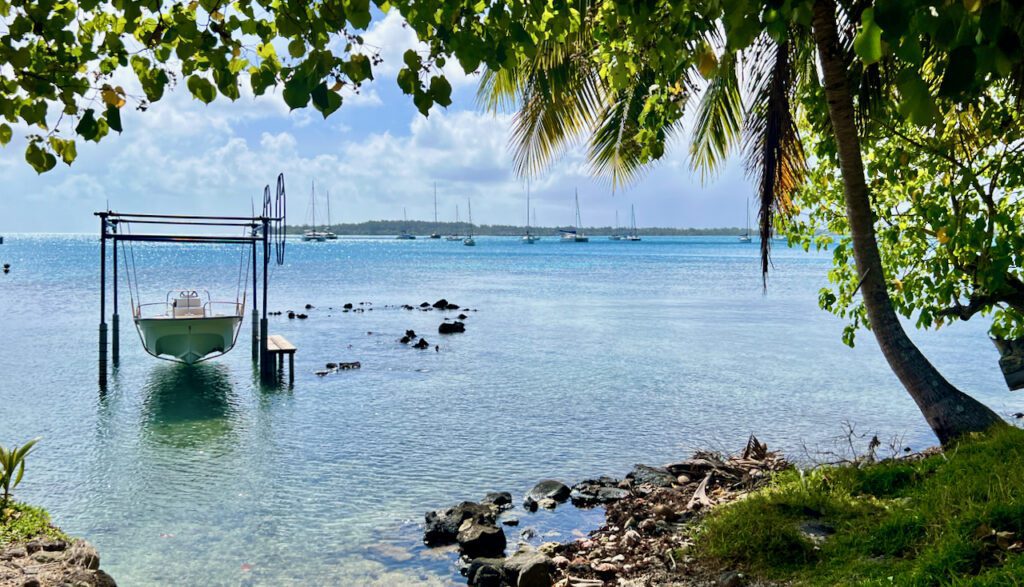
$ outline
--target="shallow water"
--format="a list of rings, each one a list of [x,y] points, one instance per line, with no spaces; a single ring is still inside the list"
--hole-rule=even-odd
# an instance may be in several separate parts
[[[316,306],[305,321],[272,316],[269,328],[299,346],[294,388],[263,388],[254,377],[246,320],[236,351],[192,369],[146,356],[130,326],[128,290],[121,282],[122,358],[104,394],[97,388],[98,244],[96,236],[9,235],[0,255],[13,271],[0,277],[0,312],[5,322],[5,346],[0,359],[0,442],[8,444],[42,436],[17,496],[48,507],[62,527],[97,544],[105,568],[124,584],[449,583],[456,579],[450,551],[432,552],[418,545],[423,511],[498,490],[511,490],[517,500],[537,479],[554,476],[570,482],[599,474],[623,475],[635,462],[661,463],[683,456],[696,447],[738,449],[752,431],[773,447],[799,454],[804,445],[828,445],[846,420],[883,439],[899,434],[915,449],[934,441],[866,332],[852,351],[838,340],[843,324],[815,307],[830,258],[777,247],[768,294],[762,295],[756,247],[730,238],[650,238],[638,243],[597,240],[587,244],[561,244],[550,238],[528,247],[513,239],[480,237],[475,249],[440,240],[345,239],[326,243],[289,243],[286,265],[272,268],[270,310]],[[142,301],[162,301],[168,288],[204,286],[220,299],[233,299],[239,262],[238,249],[138,246],[134,250]],[[1006,392],[982,319],[913,337],[951,380],[1001,412],[1020,410],[1023,402]],[[580,512],[568,507],[522,518],[522,524],[567,540],[571,528],[590,529],[600,521],[600,511]],[[472,308],[464,335],[437,336],[440,314],[384,307],[442,298]],[[441,350],[417,351],[396,342],[411,327]],[[327,362],[361,360],[363,369],[318,377],[313,373]],[[372,301],[373,312],[340,313],[342,303]]]

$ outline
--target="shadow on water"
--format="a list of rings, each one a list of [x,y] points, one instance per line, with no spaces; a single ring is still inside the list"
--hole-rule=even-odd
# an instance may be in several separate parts
[[[161,444],[180,447],[195,447],[222,441],[231,435],[233,426],[239,415],[238,399],[225,366],[213,363],[203,363],[196,365],[173,363],[154,368],[143,390],[143,425],[147,439]]]

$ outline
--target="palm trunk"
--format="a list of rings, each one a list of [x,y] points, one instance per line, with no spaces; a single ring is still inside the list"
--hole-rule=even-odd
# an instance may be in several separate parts
[[[861,157],[858,134],[854,119],[854,106],[848,77],[848,66],[839,42],[834,0],[817,0],[814,5],[813,33],[823,71],[825,95],[837,145],[845,196],[849,228],[852,238],[857,270],[862,280],[861,291],[870,326],[889,365],[916,403],[943,446],[969,432],[982,431],[1004,421],[993,411],[949,383],[923,355],[906,334],[894,310],[888,292],[875,234],[873,213]]]

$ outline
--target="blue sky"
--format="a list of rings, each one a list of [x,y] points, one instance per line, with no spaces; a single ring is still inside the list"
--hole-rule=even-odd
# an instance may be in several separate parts
[[[343,222],[401,218],[405,207],[410,219],[433,219],[432,185],[437,182],[439,219],[453,220],[457,203],[464,217],[467,198],[472,200],[474,220],[477,224],[522,223],[525,218],[525,183],[515,177],[507,145],[510,117],[479,113],[474,104],[476,78],[449,68],[454,103],[447,109],[435,108],[427,119],[420,115],[394,82],[403,51],[415,44],[415,38],[395,12],[377,18],[364,36],[369,44],[380,47],[384,61],[373,84],[365,86],[360,96],[347,96],[341,109],[325,121],[313,108],[289,112],[278,94],[255,98],[245,95],[235,103],[220,99],[208,106],[192,99],[183,86],[174,90],[144,113],[125,107],[123,135],[108,136],[101,144],[79,144],[77,162],[38,176],[23,160],[24,143],[19,138],[0,151],[0,171],[5,179],[0,197],[0,232],[82,232],[96,229],[93,212],[107,206],[119,211],[242,214],[249,212],[250,199],[259,199],[263,187],[283,171],[289,188],[290,219],[307,219],[311,180],[332,196],[332,221]],[[629,206],[636,204],[638,225],[684,227],[737,226],[744,224],[744,205],[753,190],[736,157],[718,177],[704,184],[689,170],[685,145],[681,140],[652,171],[630,187],[613,194],[607,181],[590,177],[582,149],[572,150],[531,183],[532,202],[541,226],[565,225],[573,222],[572,191],[578,187],[584,225],[610,225],[617,210],[622,223],[628,222]],[[28,129],[15,127],[15,137],[23,136]]]

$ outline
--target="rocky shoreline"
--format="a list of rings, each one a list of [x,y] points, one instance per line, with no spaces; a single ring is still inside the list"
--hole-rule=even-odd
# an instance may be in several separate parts
[[[542,480],[526,493],[521,504],[525,512],[556,508],[567,501],[577,508],[605,506],[605,523],[589,535],[570,542],[547,542],[536,548],[524,541],[510,544],[502,527],[518,525],[520,519],[511,515],[512,495],[507,492],[490,493],[479,502],[465,502],[425,514],[424,543],[429,547],[457,544],[460,555],[460,568],[469,585],[483,587],[595,587],[605,585],[713,585],[734,586],[747,584],[740,573],[701,568],[684,553],[690,545],[690,531],[710,508],[736,500],[764,485],[772,473],[790,467],[787,461],[751,436],[743,452],[732,456],[700,451],[688,459],[662,466],[637,465],[621,480],[609,477],[584,480],[570,486],[553,479]]]
[[[95,548],[84,540],[67,541],[48,537],[40,537],[31,540],[12,543],[0,548],[0,587],[40,587],[68,585],[78,587],[117,587],[114,579],[100,568],[100,557]]]

